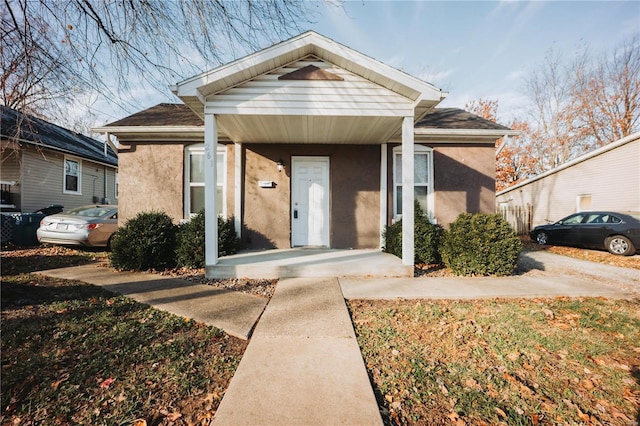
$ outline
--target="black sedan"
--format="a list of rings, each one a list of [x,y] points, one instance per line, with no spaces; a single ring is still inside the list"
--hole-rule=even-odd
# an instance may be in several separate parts
[[[640,215],[633,213],[601,212],[583,212],[570,215],[554,223],[535,227],[530,234],[531,239],[540,244],[550,244],[601,249],[605,249],[615,255],[633,255],[640,246]]]

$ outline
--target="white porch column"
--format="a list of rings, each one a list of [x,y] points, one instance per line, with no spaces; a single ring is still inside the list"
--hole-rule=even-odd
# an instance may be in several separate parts
[[[218,141],[217,122],[215,114],[205,113],[204,127],[205,155],[204,165],[205,185],[205,266],[212,266],[218,264],[218,230],[217,223],[218,219],[216,202],[217,186],[217,149]]]
[[[241,238],[241,229],[242,199],[242,143],[235,143],[234,146],[234,223],[235,231],[238,237]]]
[[[387,221],[387,203],[388,199],[387,194],[388,194],[387,185],[387,175],[388,165],[387,144],[382,144],[381,147],[380,181],[380,249],[383,248],[385,243],[383,235]]]
[[[402,125],[402,260],[403,264],[408,266],[414,264],[414,130],[413,117],[404,117]]]

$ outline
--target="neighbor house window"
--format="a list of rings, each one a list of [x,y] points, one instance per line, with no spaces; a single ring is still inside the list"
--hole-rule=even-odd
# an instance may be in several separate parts
[[[419,203],[422,209],[430,218],[434,219],[433,202],[433,160],[432,149],[421,145],[414,145],[414,197]],[[402,146],[394,147],[393,154],[394,163],[393,168],[393,190],[394,218],[397,219],[401,217],[402,213]]]
[[[118,199],[118,184],[119,186],[118,177],[118,172],[116,169],[115,174],[115,185],[114,183],[115,198]]]
[[[204,143],[187,147],[185,153],[185,218],[188,218],[196,214],[204,208],[205,202],[204,153]],[[224,216],[226,212],[226,146],[219,146],[217,154],[217,183],[216,194],[217,214]]]
[[[81,179],[82,165],[81,160],[68,157],[64,157],[64,170],[63,193],[74,194],[81,194]]]
[[[592,195],[590,194],[583,194],[577,196],[577,211],[580,212],[585,211],[589,211],[593,208],[591,207],[592,203]]]

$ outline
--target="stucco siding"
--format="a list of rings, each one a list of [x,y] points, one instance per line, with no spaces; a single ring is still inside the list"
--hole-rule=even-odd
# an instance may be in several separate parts
[[[501,192],[496,199],[498,204],[513,206],[533,206],[532,226],[543,224],[548,220],[554,221],[580,210],[640,211],[640,138],[572,165],[520,186]],[[590,207],[588,202],[579,207],[578,198],[590,195]]]
[[[482,145],[467,145],[463,144],[451,145],[442,145],[430,144],[433,148],[434,178],[434,204],[435,216],[439,224],[447,226],[456,219],[459,214],[464,212],[473,213],[494,213],[495,209],[495,148],[492,144]]]
[[[182,220],[184,212],[183,205],[184,167],[184,144],[175,143],[139,142],[132,144],[123,142],[118,154],[119,158],[119,221],[121,225],[127,220],[141,212],[154,211],[161,211],[167,213],[176,223]]]
[[[243,241],[246,246],[253,248],[287,248],[291,246],[291,215],[290,202],[291,156],[328,156],[330,163],[329,191],[330,195],[330,247],[335,248],[376,248],[379,244],[379,212],[380,148],[376,146],[330,145],[317,145],[301,146],[244,144],[245,151]],[[258,181],[275,181],[275,188],[259,188]],[[281,159],[285,165],[283,172],[278,172],[276,164]]]
[[[69,209],[94,203],[94,196],[100,203],[105,196],[104,187],[104,178],[105,166],[91,161],[71,156],[67,157],[81,162],[81,190],[79,194],[64,193],[63,189],[64,169],[64,155],[53,151],[24,149],[22,160],[22,170],[20,183],[22,195],[22,202],[21,211],[30,212],[52,204],[62,204],[65,209]],[[111,172],[107,178],[107,188],[114,185],[115,176],[113,167],[105,167]],[[112,204],[117,204],[113,191],[106,194]]]

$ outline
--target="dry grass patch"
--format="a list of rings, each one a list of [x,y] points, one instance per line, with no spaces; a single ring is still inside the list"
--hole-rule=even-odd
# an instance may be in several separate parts
[[[2,316],[1,353],[2,361],[1,423],[17,425],[55,424],[131,424],[136,419],[144,419],[150,425],[209,424],[246,347],[246,342],[229,336],[215,328],[153,309],[125,297],[115,295],[97,287],[77,282],[26,274],[7,276],[3,273],[1,286]]]
[[[637,301],[616,301],[593,299],[561,299],[471,301],[355,301],[349,303],[359,343],[387,424],[408,425],[437,424],[517,425],[524,424],[598,424],[627,425],[639,421],[640,393],[640,305]]]

